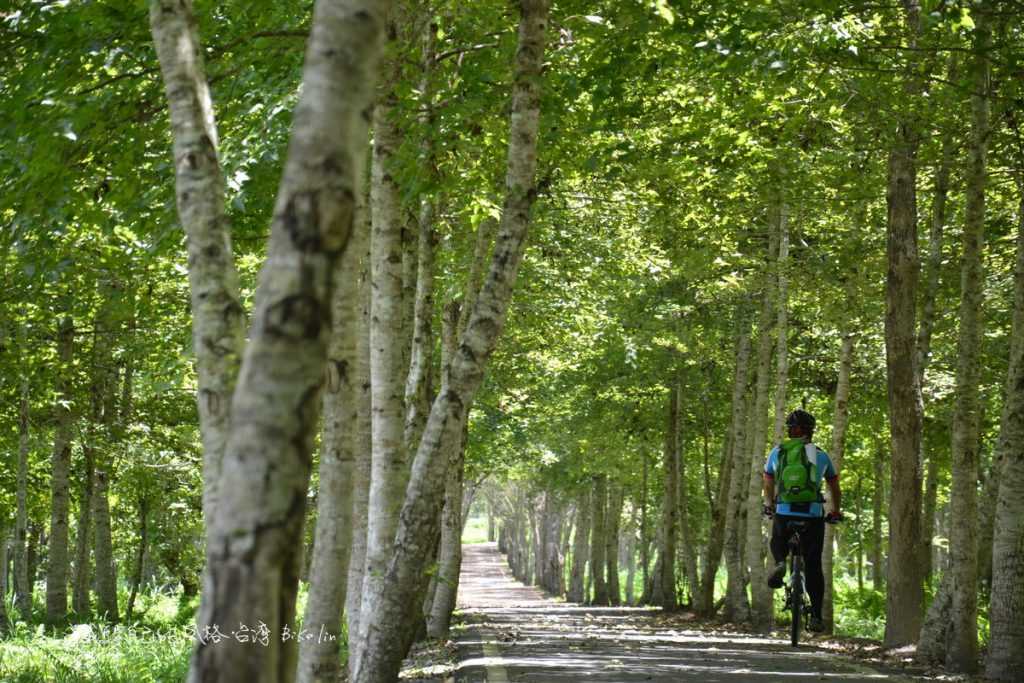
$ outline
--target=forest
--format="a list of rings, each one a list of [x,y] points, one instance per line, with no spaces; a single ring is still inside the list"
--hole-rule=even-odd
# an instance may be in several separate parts
[[[15,0],[0,7],[0,681],[384,683],[415,678],[403,660],[430,647],[448,653],[446,680],[470,680],[464,653],[475,631],[460,584],[465,553],[486,541],[510,577],[561,605],[621,607],[630,620],[679,619],[701,639],[721,630],[783,641],[788,624],[781,593],[769,590],[771,522],[761,515],[767,454],[786,439],[786,416],[799,407],[817,417],[813,440],[836,467],[843,499],[826,501],[844,520],[825,529],[823,631],[811,644],[866,643],[913,676],[1021,682],[1024,660],[1024,8],[1022,0],[310,0],[294,4],[258,0]]]

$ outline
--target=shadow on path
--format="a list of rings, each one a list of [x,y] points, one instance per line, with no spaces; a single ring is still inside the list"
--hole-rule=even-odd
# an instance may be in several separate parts
[[[791,648],[787,641],[738,633],[675,629],[658,624],[658,609],[587,607],[551,600],[538,590],[515,581],[494,544],[464,545],[463,567],[458,598],[461,626],[456,637],[459,655],[456,681],[500,683],[504,681],[540,683],[584,680],[597,682],[676,681],[790,683],[801,681],[892,682],[906,680],[897,674],[876,670],[814,647]]]

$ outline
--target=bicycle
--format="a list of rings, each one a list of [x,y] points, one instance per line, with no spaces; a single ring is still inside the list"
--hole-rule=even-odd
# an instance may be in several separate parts
[[[788,544],[790,561],[789,581],[784,585],[785,595],[784,610],[791,612],[791,643],[792,647],[798,647],[800,634],[801,622],[807,623],[812,615],[810,599],[806,589],[803,570],[804,566],[804,559],[802,554],[800,534],[807,531],[809,521],[791,520],[786,523],[787,529],[793,531],[789,538]],[[843,519],[830,513],[824,518],[826,523],[837,524]],[[765,508],[764,516],[772,517],[775,513],[769,508]]]

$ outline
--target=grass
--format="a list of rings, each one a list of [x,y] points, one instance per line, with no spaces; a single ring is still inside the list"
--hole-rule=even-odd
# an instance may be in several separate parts
[[[14,621],[10,637],[0,642],[0,681],[8,683],[179,683],[186,678],[191,651],[198,597],[187,598],[156,590],[139,594],[133,623],[112,627],[98,623],[70,623],[64,628],[47,630],[42,624],[44,591],[42,586],[36,586],[33,626],[21,621]],[[296,613],[301,617],[307,595],[306,586],[301,584]],[[119,596],[122,606],[127,602],[127,593]]]

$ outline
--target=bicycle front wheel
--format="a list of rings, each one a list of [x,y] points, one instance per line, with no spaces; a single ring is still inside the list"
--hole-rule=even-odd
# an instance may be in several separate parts
[[[792,594],[791,607],[792,611],[791,628],[791,645],[796,648],[799,643],[799,638],[803,608],[803,601],[804,593],[802,571],[802,564],[799,557],[794,557],[792,565]]]

